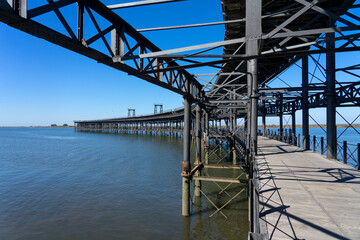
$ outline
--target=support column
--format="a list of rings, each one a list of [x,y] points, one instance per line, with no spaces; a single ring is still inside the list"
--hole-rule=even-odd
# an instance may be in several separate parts
[[[295,135],[296,137],[296,115],[295,104],[293,101],[292,108],[291,116],[292,120],[292,135],[290,136],[292,140],[292,145],[295,145],[296,147]]]
[[[258,38],[261,36],[262,32],[261,15],[262,17],[262,0],[246,0],[246,38],[248,39],[246,43],[246,55],[254,55],[258,54],[259,50],[259,42]],[[248,59],[247,62],[247,70],[248,98],[249,96],[251,101],[250,112],[250,141],[252,148],[252,152],[257,155],[257,132],[258,124],[257,120],[258,116],[258,81],[257,77],[258,67],[258,63],[257,59]]]
[[[284,140],[284,136],[283,121],[283,111],[282,107],[283,103],[283,95],[281,92],[279,95],[278,108],[279,106],[279,123],[280,127],[279,125],[280,130],[279,128],[280,134],[279,132],[280,136],[280,141],[283,141]]]
[[[309,150],[310,148],[309,135],[309,118],[308,97],[308,56],[304,56],[303,58],[302,56],[302,90],[303,88],[302,95],[302,111],[303,109],[302,117],[302,122],[303,142],[303,149],[305,150]]]
[[[295,106],[295,102],[293,102],[292,106],[292,110],[291,114],[292,118],[292,132],[295,137],[296,135],[296,113]]]
[[[263,100],[262,115],[262,124],[263,136],[267,135],[266,134],[266,108],[265,104],[266,102],[267,101]]]
[[[189,216],[190,214],[190,183],[189,174],[191,170],[190,159],[190,145],[191,137],[190,139],[191,115],[191,105],[190,100],[188,97],[184,97],[184,118],[183,141],[183,160],[181,165],[182,173],[182,216]]]
[[[326,76],[327,80],[326,89],[326,99],[327,129],[327,158],[332,159],[337,159],[337,140],[336,117],[336,103],[335,80],[335,53],[330,51],[334,49],[335,45],[334,39],[335,37],[335,33],[327,33],[326,36],[328,40],[326,43],[326,47],[329,52],[326,53]],[[334,23],[331,21],[331,26]]]
[[[205,126],[204,124],[205,128],[205,144],[204,148],[205,154],[205,164],[208,164],[209,162],[209,114],[206,110],[205,113],[205,117],[204,122],[205,120]]]
[[[195,108],[196,116],[196,126],[195,133],[196,151],[196,155],[195,164],[196,166],[201,164],[201,131],[202,133],[201,127],[203,124],[202,125],[201,111],[200,106],[197,104]],[[201,184],[200,180],[195,180],[195,188],[194,193],[195,197],[200,197],[201,195],[201,191],[200,193],[201,188]],[[200,171],[196,171],[195,176],[199,176],[201,175]]]

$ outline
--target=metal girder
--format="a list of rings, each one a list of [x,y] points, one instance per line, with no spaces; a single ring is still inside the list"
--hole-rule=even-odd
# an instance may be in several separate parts
[[[125,3],[110,5],[107,6],[108,8],[113,10],[117,9],[121,9],[126,8],[143,6],[150,5],[166,3],[176,2],[181,1],[185,1],[183,0],[142,0],[144,1],[140,1]]]
[[[336,106],[340,107],[360,106],[360,82],[354,82],[356,83],[349,84],[335,89],[336,97]],[[278,115],[281,111],[284,113],[290,114],[295,107],[295,110],[299,110],[303,109],[303,105],[302,101],[300,97],[298,97],[291,101],[284,102],[281,106],[276,104],[267,104],[266,111],[266,115]],[[309,95],[307,98],[307,103],[309,108],[326,107],[326,100],[327,96],[325,92],[320,92],[318,93]]]
[[[240,38],[234,39],[215,42],[185,47],[149,53],[140,54],[132,57],[133,59],[140,58],[151,58],[156,57],[163,58],[186,57],[186,55],[172,55],[173,53],[177,53],[191,51],[213,47],[218,47],[236,44],[246,42],[248,38]],[[325,33],[343,32],[348,31],[353,31],[360,30],[360,25],[354,25],[350,27],[344,27],[324,28],[304,30],[294,31],[274,34],[274,35],[263,34],[262,36],[258,37],[259,40],[263,40],[279,38],[299,37],[306,36],[310,36],[319,35]],[[273,54],[298,48],[302,48],[318,44],[320,43],[317,41],[307,43],[299,44],[290,47],[290,46],[264,51],[260,53],[250,55],[198,55],[197,57],[211,58],[216,57],[225,57],[232,58],[230,57],[244,58],[247,56],[250,58],[260,57],[263,55]]]
[[[287,88],[265,88],[259,89],[259,93],[264,93],[281,92],[288,92],[297,91],[301,91],[304,89],[301,87],[289,87]],[[316,86],[312,87],[309,87],[308,89],[309,91],[314,90],[324,90],[327,88],[324,86]]]
[[[59,8],[75,3],[77,1],[65,0],[54,2],[49,0],[49,3],[44,5],[27,11],[28,18],[22,17],[12,9],[6,0],[0,0],[0,20],[10,26],[73,51],[116,69],[123,71],[147,81],[182,95],[189,95],[196,99],[200,99],[204,94],[202,91],[202,85],[189,73],[184,70],[170,70],[163,74],[149,74],[140,72],[147,69],[165,69],[169,67],[179,66],[176,62],[171,59],[151,59],[141,63],[125,64],[121,61],[116,61],[116,57],[129,56],[133,55],[135,50],[139,50],[139,52],[155,52],[161,50],[137,31],[120,17],[109,9],[99,1],[95,0],[88,0],[83,2],[91,19],[98,32],[87,40],[78,38],[72,31],[64,17],[60,13]],[[66,29],[69,35],[65,35],[36,21],[32,20],[33,17],[42,15],[50,11],[54,11]],[[108,52],[103,52],[89,46],[98,39],[101,39],[107,47]],[[96,19],[92,12],[96,12],[101,21],[107,21],[110,25],[105,29],[100,29]],[[112,41],[112,45],[103,37],[111,31],[116,32],[117,41]],[[190,86],[188,90],[184,83],[187,78],[190,82]],[[73,21],[78,22],[78,19],[70,19]],[[129,42],[135,42],[132,47]],[[157,66],[152,65],[157,61]],[[84,32],[80,31],[78,35]]]

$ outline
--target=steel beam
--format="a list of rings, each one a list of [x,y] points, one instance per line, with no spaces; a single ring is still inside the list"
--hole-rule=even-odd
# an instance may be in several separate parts
[[[261,22],[262,10],[262,0],[246,0],[246,20],[245,33],[247,41],[246,42],[246,55],[255,55],[259,53],[259,46],[260,42],[258,40],[262,33],[262,26]],[[258,125],[257,121],[258,97],[258,81],[257,77],[258,71],[258,59],[251,59],[247,61],[247,71],[248,95],[251,100],[251,106],[249,107],[250,113],[250,128],[249,147],[252,146],[253,155],[257,153],[257,131]]]
[[[201,164],[201,137],[202,133],[201,124],[202,121],[201,116],[201,109],[198,103],[195,108],[196,120],[195,133],[196,153],[195,165],[197,166]],[[201,195],[201,184],[200,180],[195,180],[195,189],[194,193],[195,197],[200,197]],[[200,171],[195,172],[195,176],[200,176]]]
[[[265,106],[266,102],[267,101],[263,101],[262,114],[262,128],[263,132],[262,135],[265,136],[266,132],[266,104]]]
[[[127,43],[134,42],[144,49],[150,52],[157,52],[161,50],[146,38],[142,35],[115,13],[109,9],[102,3],[96,0],[87,0],[85,6],[90,17],[98,32],[96,35],[89,38],[93,43],[94,37],[103,39],[104,43],[107,47],[108,52],[104,52],[90,47],[86,41],[78,41],[78,37],[74,33],[61,14],[59,8],[77,2],[73,0],[65,0],[54,2],[50,1],[50,3],[28,11],[28,18],[25,18],[15,12],[5,0],[0,0],[0,20],[10,26],[27,33],[68,49],[72,51],[93,59],[101,63],[135,76],[154,84],[183,95],[187,94],[183,87],[185,78],[188,78],[197,89],[202,89],[202,85],[197,82],[194,77],[184,70],[180,70],[176,72],[172,70],[171,74],[177,78],[170,81],[161,81],[161,79],[153,75],[142,72],[136,67],[120,63],[125,59],[119,59],[122,61],[114,61],[121,55],[114,55],[104,35],[115,28],[117,32],[128,38]],[[39,16],[49,11],[55,11],[59,19],[66,29],[70,37],[42,24],[41,24],[29,18]],[[95,18],[99,15],[111,23],[111,26],[102,32]],[[176,62],[170,59],[164,59],[169,67],[179,66]],[[131,51],[124,55],[128,54],[132,55]],[[197,99],[200,96],[192,96]],[[204,93],[198,91],[199,95]],[[80,24],[82,20],[78,19]],[[93,15],[96,11],[97,15]]]
[[[191,105],[190,98],[188,97],[184,97],[184,118],[183,141],[183,151],[182,174],[182,216],[189,216],[190,214],[190,182],[189,175],[191,170],[190,161],[190,149],[191,137],[190,133],[191,123]],[[188,85],[189,81],[186,81],[187,85]]]
[[[172,2],[185,1],[183,0],[142,0],[144,1],[140,1],[125,3],[110,5],[107,6],[108,8],[113,10],[118,9],[143,6],[157,4],[168,3]]]
[[[302,120],[303,143],[303,149],[305,150],[309,150],[310,148],[309,135],[309,118],[308,97],[308,56],[304,56],[302,59],[302,89],[303,87],[302,96],[302,103],[303,107]]]
[[[293,136],[296,136],[296,109],[295,102],[293,102],[292,107],[291,115],[292,121],[292,132]]]
[[[279,114],[279,131],[281,142],[283,139],[284,134],[283,123],[283,113],[282,109],[283,101],[283,95],[281,92],[279,95],[278,105],[279,103],[279,111],[280,109]]]
[[[208,111],[205,111],[204,116],[205,117],[204,122],[205,122],[204,127],[205,125],[205,132],[204,130],[205,136],[205,144],[204,148],[205,154],[205,164],[208,164],[209,162],[209,115]],[[216,124],[216,119],[215,122]]]
[[[337,142],[336,119],[336,103],[335,80],[335,53],[330,52],[326,54],[326,77],[327,81],[326,100],[327,138],[327,158],[332,159],[337,159]],[[330,50],[335,48],[335,43],[333,40],[336,34],[332,33],[326,34],[328,41],[326,44],[326,48]]]

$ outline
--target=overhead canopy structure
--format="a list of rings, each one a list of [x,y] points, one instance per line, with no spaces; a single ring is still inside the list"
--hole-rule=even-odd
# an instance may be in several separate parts
[[[223,56],[224,61],[222,73],[230,73],[234,72],[245,73],[241,76],[221,76],[217,78],[216,84],[220,85],[230,81],[233,84],[247,84],[246,75],[246,61],[247,57],[254,57],[259,58],[258,63],[258,80],[259,84],[265,84],[280,73],[286,69],[308,52],[312,45],[314,50],[324,50],[324,37],[320,37],[320,35],[332,29],[328,16],[332,16],[341,23],[345,24],[349,28],[357,29],[354,24],[340,17],[345,14],[355,1],[354,0],[320,1],[313,1],[310,3],[307,1],[295,1],[291,0],[283,1],[262,0],[262,34],[260,44],[259,52],[253,56],[247,56],[245,49],[245,45],[246,39],[236,44],[224,45]],[[222,5],[224,21],[240,19],[246,19],[245,10],[245,0],[241,1],[235,0],[222,0]],[[234,39],[245,38],[245,21],[237,23],[229,23],[225,24],[225,41]],[[246,95],[247,91],[246,87],[235,87],[239,92]],[[226,94],[225,87],[221,87],[224,89],[219,93]],[[238,57],[234,56],[231,60],[231,55],[239,55]]]

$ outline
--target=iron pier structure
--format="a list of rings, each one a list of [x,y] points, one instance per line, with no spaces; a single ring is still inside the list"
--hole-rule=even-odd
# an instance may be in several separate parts
[[[146,0],[108,5],[102,0],[49,0],[45,1],[25,0],[0,0],[0,21],[12,27],[70,50],[113,68],[184,96],[183,108],[164,112],[162,104],[156,104],[152,115],[136,116],[135,109],[128,109],[128,117],[97,120],[75,121],[75,130],[82,131],[147,134],[166,134],[172,136],[181,136],[183,141],[183,154],[181,163],[182,189],[182,216],[190,216],[190,187],[193,182],[195,197],[204,197],[211,202],[216,210],[213,214],[219,213],[226,217],[222,211],[237,195],[233,196],[224,206],[217,206],[206,194],[200,185],[204,180],[218,183],[241,184],[249,195],[249,239],[263,239],[281,237],[273,233],[277,223],[272,221],[270,214],[277,211],[286,212],[284,203],[278,208],[270,208],[268,196],[262,192],[265,185],[263,175],[281,165],[269,155],[280,156],[281,152],[271,150],[272,147],[283,150],[291,156],[298,156],[300,166],[307,158],[296,155],[300,152],[306,156],[310,149],[326,156],[327,160],[316,166],[319,172],[331,172],[334,168],[347,173],[357,184],[359,179],[359,144],[339,143],[336,120],[340,118],[347,123],[347,128],[359,132],[353,125],[357,118],[349,119],[338,110],[350,107],[360,115],[360,65],[358,56],[360,32],[359,2],[354,0],[220,0],[219,5],[223,13],[223,21],[146,29],[135,29],[120,16],[114,10],[158,4],[183,4],[178,0]],[[161,50],[156,44],[145,37],[141,32],[173,30],[187,28],[203,28],[216,25],[224,25],[224,41],[212,42],[173,49]],[[303,222],[291,215],[286,216],[296,220],[312,228],[336,239],[347,239],[351,236],[359,236],[359,229],[355,227],[349,232],[337,223],[337,218],[327,211],[326,216],[334,225],[334,229],[326,229],[309,224],[312,220],[304,217]],[[326,138],[311,137],[309,131],[310,119],[317,123],[309,111],[320,108],[325,109],[326,123],[322,128],[326,133]],[[236,179],[202,175],[206,168],[240,170]],[[215,164],[209,160],[214,151],[224,148],[224,143],[229,151],[230,165],[218,160]],[[48,13],[55,13],[65,32],[48,25],[45,20]],[[298,182],[302,181],[285,159],[281,162],[285,167],[280,171],[276,171],[269,177],[289,171]],[[278,130],[266,128],[267,118],[278,118]],[[297,68],[299,81],[285,77],[286,70]],[[190,73],[203,66],[216,72],[206,74]],[[303,234],[293,229],[291,234],[281,231],[288,238],[297,239]],[[190,158],[191,135],[196,147],[195,159]],[[359,188],[350,184],[345,186],[354,192],[353,196],[358,196]],[[63,7],[72,8],[73,14],[68,16],[62,12]],[[302,114],[302,122],[296,123],[296,113]],[[326,211],[327,207],[316,201],[321,211]],[[301,125],[301,136],[297,131],[297,125]],[[344,57],[353,59],[353,61],[341,61]],[[304,192],[295,194],[310,194],[311,189]],[[296,199],[289,202],[296,207]],[[221,193],[226,192],[226,188],[221,186]],[[343,186],[332,185],[333,190]],[[304,189],[309,189],[308,185],[301,184]],[[339,176],[338,180],[344,182],[343,176]],[[90,30],[90,24],[97,32]],[[264,165],[270,168],[264,172]],[[280,189],[274,186],[278,195]],[[335,165],[342,163],[351,165]]]

